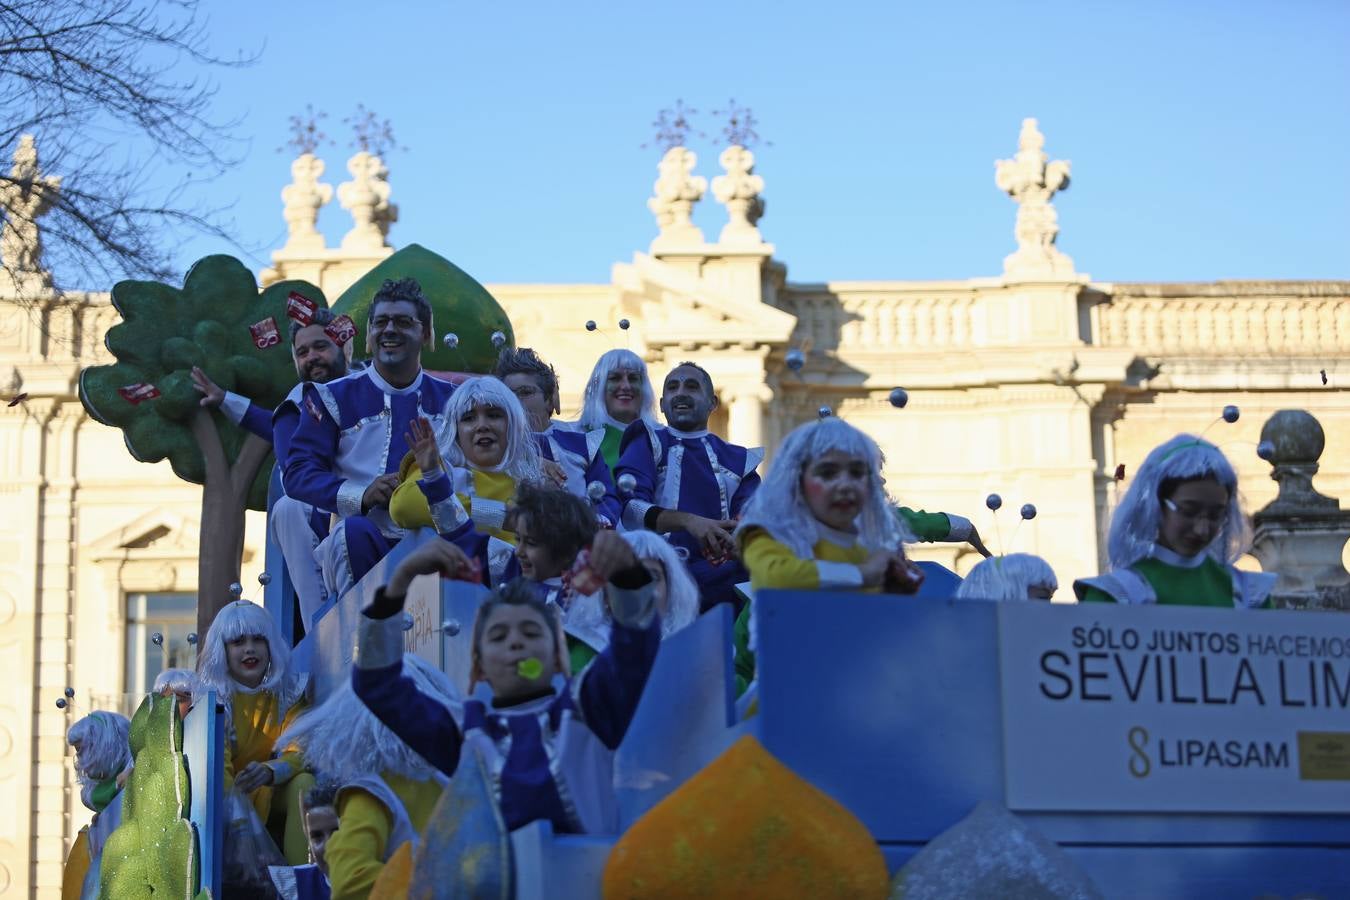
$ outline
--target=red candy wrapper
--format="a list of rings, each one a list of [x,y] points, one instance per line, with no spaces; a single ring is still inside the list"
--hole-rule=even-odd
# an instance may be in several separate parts
[[[278,345],[281,340],[278,327],[274,317],[268,318],[249,326],[252,338],[256,348],[262,350]]]
[[[305,325],[310,324],[318,307],[316,303],[295,291],[291,291],[287,299],[287,316]]]
[[[564,575],[564,583],[570,588],[571,592],[577,595],[588,595],[596,593],[604,587],[604,580],[590,567],[590,548],[583,548],[578,554],[572,566]]]
[[[887,593],[914,594],[918,592],[925,578],[923,571],[914,563],[905,558],[897,561],[893,561],[886,574],[884,588]]]
[[[325,333],[329,335],[340,348],[357,336],[357,329],[352,319],[345,314],[335,317],[325,328]]]
[[[134,405],[140,405],[138,403],[161,396],[160,392],[154,385],[147,383],[135,383],[118,389],[119,394],[126,400]]]

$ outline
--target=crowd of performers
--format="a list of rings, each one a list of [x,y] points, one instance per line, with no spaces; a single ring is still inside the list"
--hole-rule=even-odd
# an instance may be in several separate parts
[[[507,828],[547,819],[557,833],[612,832],[618,827],[611,762],[635,711],[662,641],[720,603],[734,606],[737,690],[754,695],[753,592],[769,588],[914,594],[923,577],[903,548],[914,541],[968,541],[986,557],[963,580],[957,596],[1001,601],[1050,600],[1059,581],[1046,561],[1025,553],[991,556],[968,518],[901,507],[886,489],[881,449],[866,433],[830,415],[797,427],[781,442],[761,482],[762,449],[735,446],[707,430],[717,399],[709,372],[689,361],[653,381],[639,356],[620,348],[601,355],[587,383],[579,421],[559,421],[559,386],[554,371],[535,350],[503,348],[493,374],[453,384],[422,371],[420,355],[435,337],[431,309],[415,280],[386,281],[370,303],[365,340],[370,363],[357,371],[328,331],[323,310],[308,326],[293,322],[290,335],[299,383],[277,410],[266,410],[194,373],[203,404],[273,442],[285,489],[268,518],[289,570],[306,628],[325,599],[351,589],[407,533],[428,526],[441,535],[404,558],[362,613],[352,677],[316,708],[307,701],[307,677],[292,666],[289,641],[266,610],[242,599],[221,610],[200,645],[197,669],[162,672],[154,691],[176,696],[184,714],[209,688],[227,710],[226,788],[276,841],[273,880],[287,896],[365,897],[401,845],[414,846],[444,787],[469,749],[486,761]],[[1268,607],[1274,576],[1235,569],[1249,537],[1233,467],[1216,445],[1184,433],[1155,448],[1138,469],[1111,520],[1108,573],[1073,582],[1078,601]],[[490,702],[461,695],[441,672],[403,651],[403,604],[412,579],[431,574],[482,583],[491,590],[472,627],[472,681],[490,688]],[[131,764],[125,718],[96,711],[69,730],[85,805],[100,813],[87,837],[94,860]]]

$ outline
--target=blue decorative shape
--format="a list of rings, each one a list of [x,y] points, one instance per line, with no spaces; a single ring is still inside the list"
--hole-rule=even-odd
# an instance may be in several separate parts
[[[512,844],[494,796],[491,773],[477,750],[467,745],[454,775],[450,780],[426,825],[415,857],[409,897],[510,898],[514,897]]]
[[[214,691],[208,691],[203,697],[199,697],[183,723],[183,750],[189,781],[189,818],[196,836],[199,855],[199,884],[196,891],[208,891],[212,897],[220,897],[224,830],[223,766],[224,762],[224,716]]]

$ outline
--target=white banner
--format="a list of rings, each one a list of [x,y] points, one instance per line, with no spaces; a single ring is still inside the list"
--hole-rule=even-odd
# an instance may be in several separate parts
[[[1013,810],[1337,813],[1350,812],[1350,614],[1194,608],[1007,603],[998,610],[1007,805]]]

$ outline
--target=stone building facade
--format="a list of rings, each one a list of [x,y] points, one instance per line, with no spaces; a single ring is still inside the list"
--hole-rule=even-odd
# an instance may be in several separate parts
[[[585,377],[599,353],[625,344],[645,357],[656,374],[686,358],[708,367],[722,402],[713,428],[738,443],[771,447],[824,406],[875,436],[886,452],[888,486],[906,504],[971,516],[993,550],[1039,552],[1055,565],[1065,600],[1072,578],[1098,572],[1120,464],[1128,477],[1152,446],[1179,431],[1207,431],[1236,463],[1251,510],[1275,497],[1269,467],[1254,454],[1262,423],[1276,410],[1297,406],[1318,416],[1327,435],[1317,486],[1332,498],[1350,494],[1350,282],[1101,283],[1080,272],[1058,246],[1052,196],[1069,185],[1069,164],[1049,159],[1034,120],[1026,120],[1014,156],[996,164],[996,186],[1016,201],[1015,247],[997,276],[963,280],[794,283],[760,232],[764,185],[748,149],[733,146],[721,154],[712,194],[727,210],[727,226],[709,243],[689,215],[709,188],[691,151],[676,147],[665,155],[649,202],[659,231],[647,250],[613,266],[609,283],[572,285],[487,284],[512,318],[519,345],[540,347],[561,374],[564,414],[577,410]],[[0,397],[19,401],[1,406],[0,653],[8,676],[0,690],[0,808],[16,812],[0,821],[0,896],[58,897],[62,862],[74,832],[85,822],[63,734],[75,717],[145,689],[157,666],[191,660],[182,611],[196,590],[200,489],[175,479],[167,464],[139,465],[126,453],[120,432],[89,420],[75,393],[81,367],[110,361],[101,338],[116,318],[107,294],[53,295],[33,253],[40,235],[7,223],[0,237],[9,279],[0,294]],[[322,183],[324,163],[310,154],[296,160],[281,199],[290,236],[259,279],[308,278],[332,298],[392,252],[388,231],[397,217],[385,165],[376,157],[358,153],[338,190]],[[339,247],[328,247],[314,223],[335,194],[354,222]],[[263,557],[262,516],[250,514],[243,577],[251,594]],[[965,571],[974,561],[961,547],[931,545],[917,553]],[[1213,424],[1226,403],[1242,407],[1237,425]],[[991,491],[1006,500],[999,522],[983,506]],[[1040,509],[1035,521],[1018,524],[1015,511],[1027,501]],[[897,410],[887,399],[897,385],[908,390],[908,406]],[[68,685],[76,691],[68,710],[54,704]],[[799,371],[785,364],[793,349],[805,351]]]

